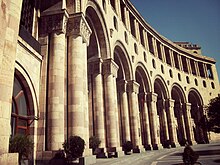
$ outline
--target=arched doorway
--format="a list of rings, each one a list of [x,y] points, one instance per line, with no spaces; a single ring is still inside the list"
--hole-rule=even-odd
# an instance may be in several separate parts
[[[154,86],[154,92],[158,95],[157,98],[157,116],[157,131],[160,141],[161,144],[165,147],[168,140],[169,140],[168,125],[167,116],[165,108],[165,101],[169,98],[168,95],[168,91],[165,84],[164,80],[160,77],[159,76],[155,79]]]
[[[117,90],[117,101],[118,111],[119,131],[119,136],[120,146],[121,146],[127,141],[132,141],[130,129],[129,112],[128,102],[127,87],[128,81],[132,79],[131,76],[131,66],[128,59],[128,55],[126,50],[121,42],[117,41],[114,50],[114,62],[117,64],[118,68],[118,72],[116,80]]]
[[[135,78],[136,82],[140,85],[139,88],[138,96],[139,114],[139,125],[140,133],[142,144],[145,148],[146,150],[150,150],[151,148],[151,135],[150,130],[149,113],[148,102],[147,98],[147,94],[151,91],[150,86],[151,86],[150,83],[149,75],[147,73],[146,69],[144,69],[144,65],[140,64],[138,64],[138,65],[135,72]]]
[[[185,145],[185,140],[187,139],[185,123],[184,116],[184,110],[183,105],[186,101],[185,96],[184,98],[184,93],[182,89],[179,85],[175,84],[174,84],[171,91],[171,98],[175,101],[174,104],[174,114],[176,125],[176,129],[178,141],[181,145]]]
[[[205,127],[206,125],[205,121],[206,117],[204,114],[203,109],[203,102],[201,96],[197,90],[193,89],[192,89],[189,91],[188,98],[189,103],[191,103],[191,116],[194,122],[194,126],[193,128],[195,140],[198,143],[208,143],[207,128]]]

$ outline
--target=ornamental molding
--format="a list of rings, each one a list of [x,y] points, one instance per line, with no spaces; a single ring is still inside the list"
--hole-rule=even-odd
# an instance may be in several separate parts
[[[43,34],[56,33],[58,34],[63,33],[65,34],[66,32],[66,28],[68,19],[68,15],[64,9],[63,11],[54,13],[49,15],[45,15],[41,17],[41,27],[40,34],[45,35]]]
[[[73,35],[71,36],[82,36],[83,40],[83,42],[85,42],[88,46],[89,44],[90,36],[92,33],[92,31],[89,26],[83,14],[84,13],[78,13],[74,14],[71,14],[68,20],[67,27],[67,35],[69,36]]]

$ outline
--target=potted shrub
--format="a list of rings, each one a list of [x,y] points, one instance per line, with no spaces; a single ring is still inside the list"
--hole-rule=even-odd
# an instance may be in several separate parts
[[[182,154],[183,162],[186,164],[192,164],[192,165],[197,161],[199,157],[198,153],[193,150],[189,145],[186,145],[184,149],[183,156]]]
[[[31,140],[29,136],[25,135],[15,135],[14,137],[10,138],[9,148],[9,152],[12,153],[18,153],[19,155],[19,163],[20,165],[22,164],[26,164],[25,161],[26,159],[27,161],[29,157],[33,150],[34,144],[32,140]]]
[[[95,155],[99,153],[98,148],[101,142],[98,137],[94,136],[91,136],[89,139],[89,148],[91,148],[93,152],[94,155],[95,153]]]
[[[66,158],[68,163],[70,163],[74,160],[78,160],[76,159],[82,157],[85,147],[85,142],[81,137],[77,136],[70,136],[68,140],[63,143],[64,152],[66,153]]]
[[[133,149],[133,145],[131,141],[127,141],[123,144],[122,148],[123,146],[123,150],[126,155],[129,155],[132,149]]]

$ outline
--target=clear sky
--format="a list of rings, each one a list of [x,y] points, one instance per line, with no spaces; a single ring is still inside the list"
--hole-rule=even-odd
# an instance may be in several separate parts
[[[168,39],[172,41],[187,41],[196,44],[200,45],[202,48],[202,54],[213,58],[217,61],[216,65],[218,73],[220,80],[220,0],[130,0],[132,3],[143,17],[155,30]]]

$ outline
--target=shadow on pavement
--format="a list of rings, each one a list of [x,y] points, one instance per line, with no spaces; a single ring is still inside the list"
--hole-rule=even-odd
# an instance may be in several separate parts
[[[200,151],[196,151],[200,156],[211,155],[220,155],[220,150],[204,150]],[[182,156],[182,153],[180,152],[178,153],[173,154],[170,156]]]

